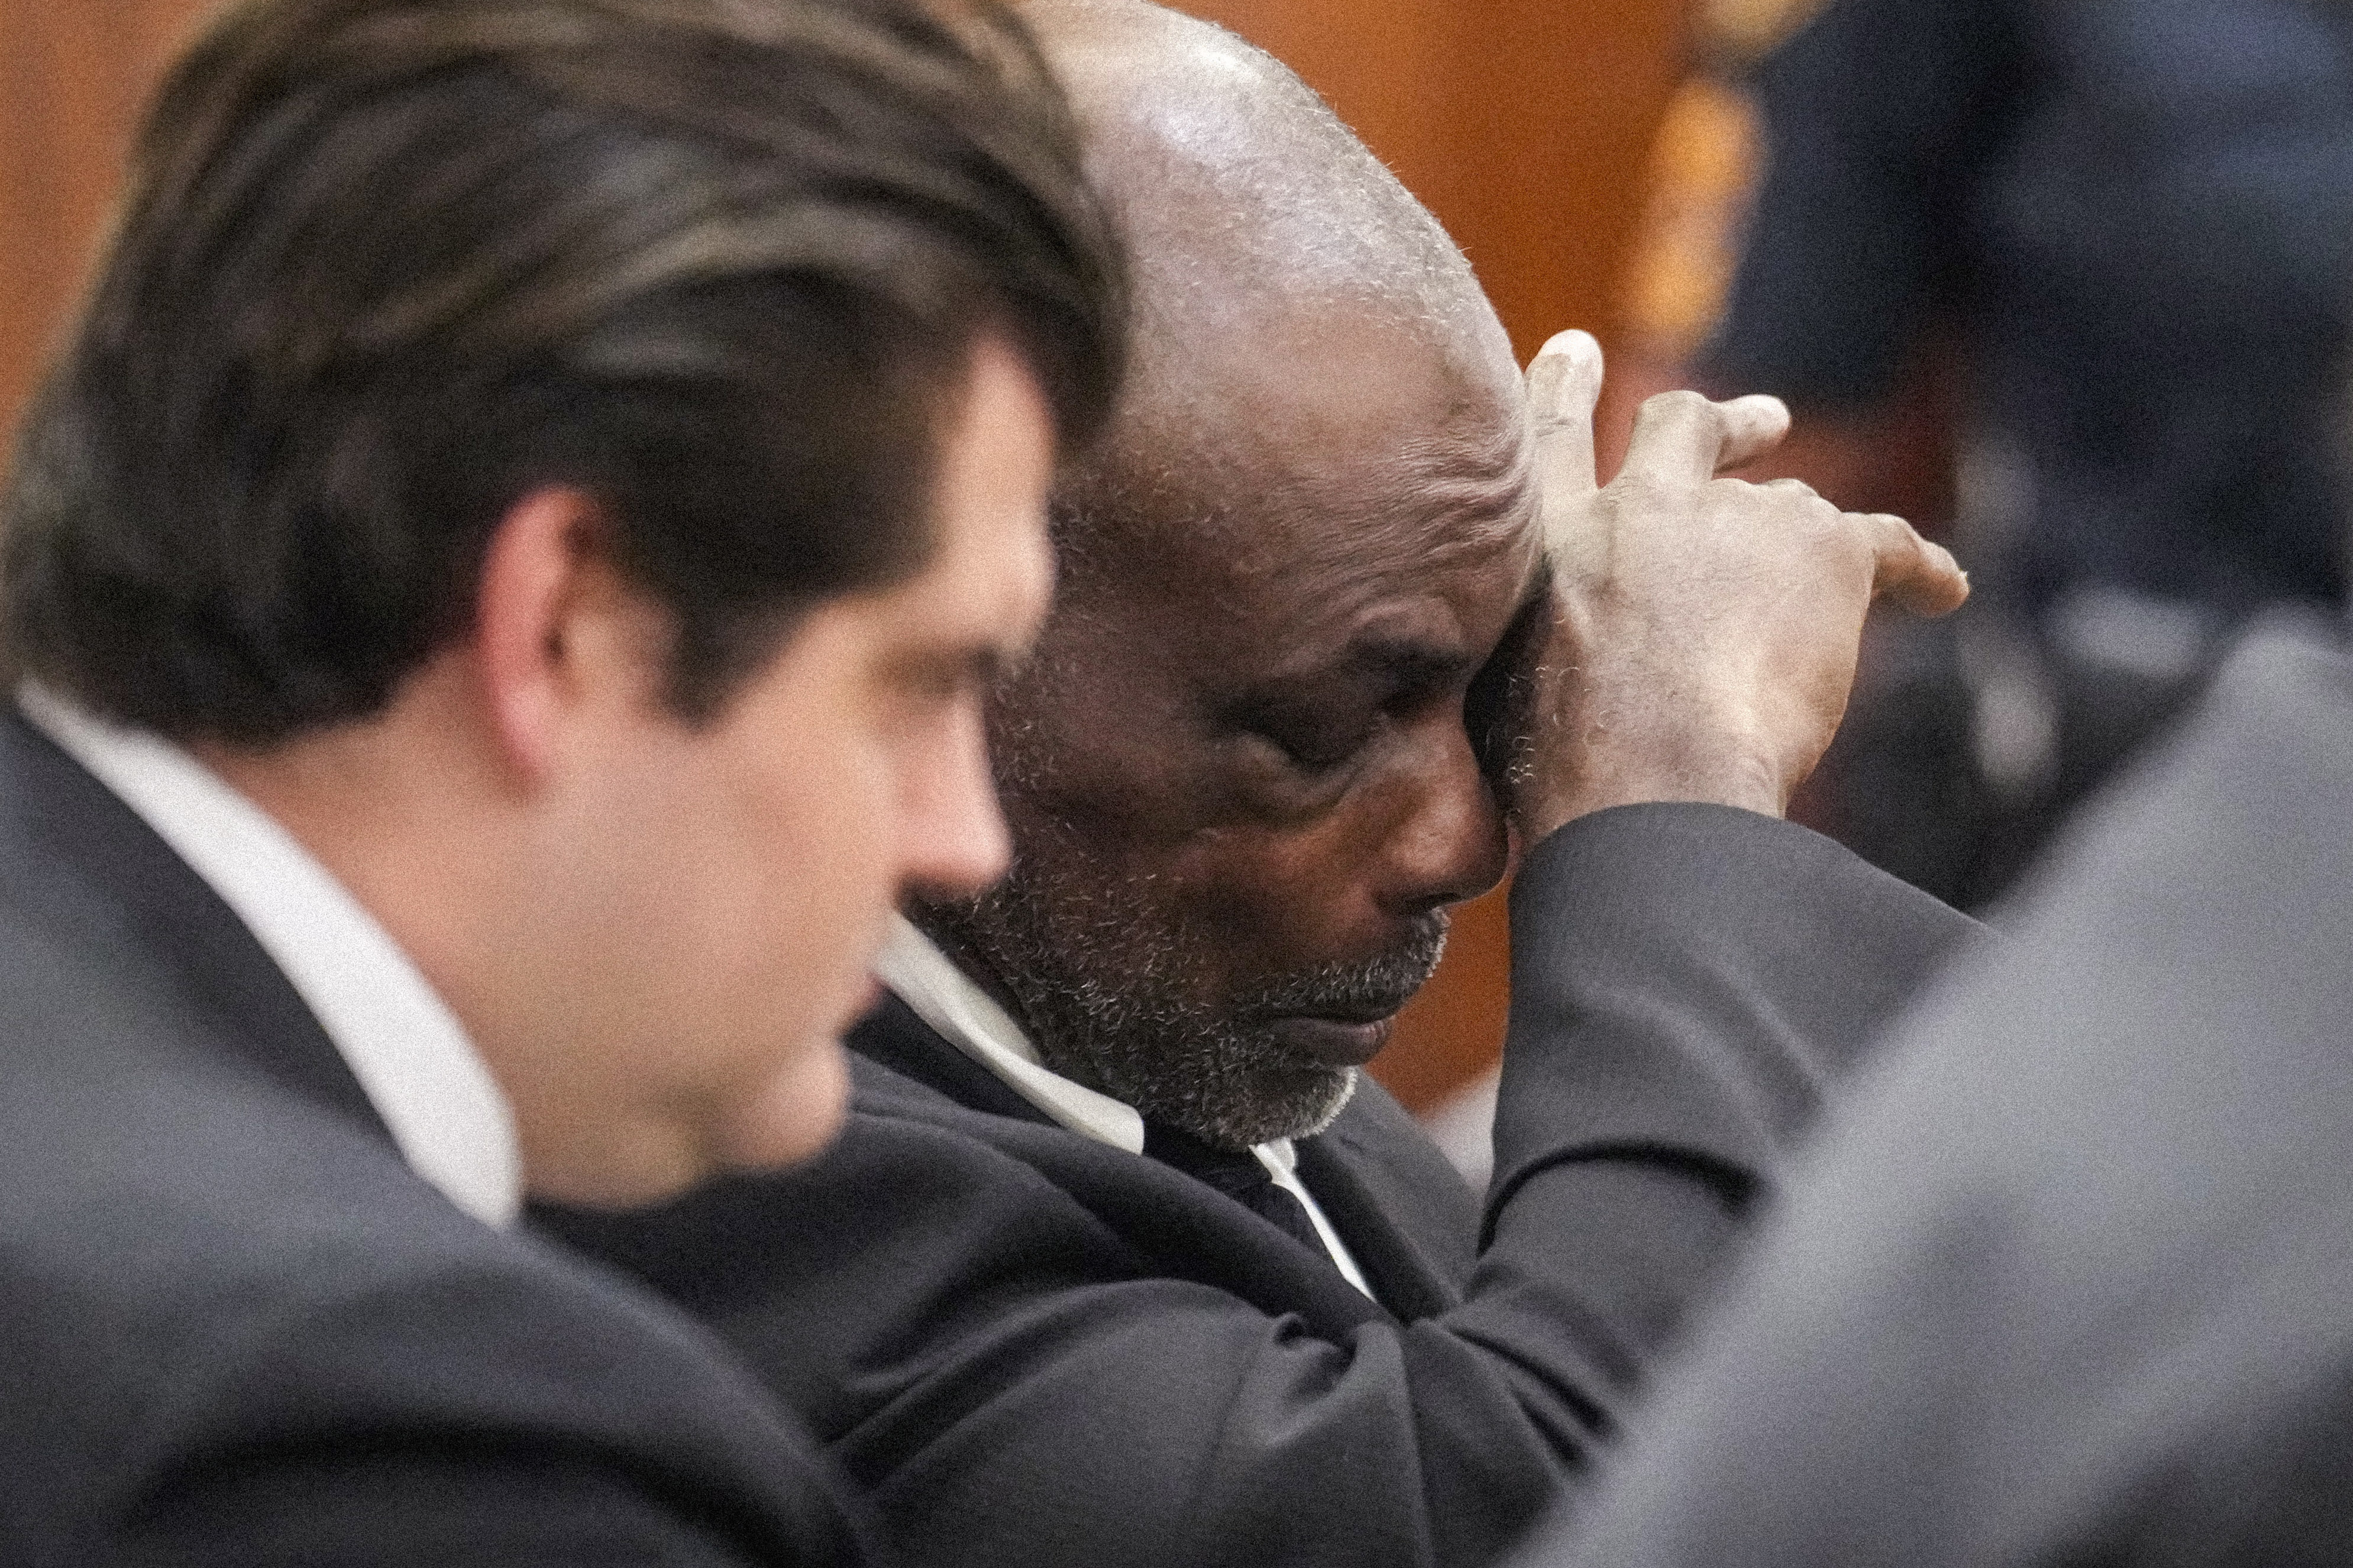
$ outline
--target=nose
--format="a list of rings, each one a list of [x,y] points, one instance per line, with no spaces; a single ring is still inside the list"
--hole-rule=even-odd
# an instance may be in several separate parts
[[[936,743],[910,759],[902,776],[901,862],[902,884],[936,894],[957,895],[980,891],[1002,877],[1009,863],[1010,843],[989,767],[984,726],[974,704],[959,704]]]
[[[1398,912],[1414,913],[1475,897],[1500,882],[1509,861],[1505,817],[1461,723],[1435,717],[1420,729],[1409,770],[1408,805],[1389,838],[1387,905]]]

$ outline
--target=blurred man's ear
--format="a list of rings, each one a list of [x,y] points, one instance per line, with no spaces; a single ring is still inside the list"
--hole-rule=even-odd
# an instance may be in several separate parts
[[[632,595],[598,544],[603,522],[596,503],[581,489],[554,486],[523,496],[502,517],[485,552],[470,645],[491,730],[503,762],[527,786],[543,780],[559,757],[564,720],[585,705],[615,698],[632,700],[648,680],[647,661],[656,646],[653,610]]]

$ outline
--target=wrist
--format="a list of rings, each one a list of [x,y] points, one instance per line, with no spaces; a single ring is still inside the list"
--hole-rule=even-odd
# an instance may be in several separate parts
[[[1785,813],[1788,793],[1779,773],[1757,750],[1718,738],[1682,737],[1638,746],[1618,743],[1588,746],[1570,765],[1552,770],[1542,769],[1515,791],[1514,815],[1528,843],[1533,844],[1575,818],[1614,806],[1637,804],[1685,803],[1722,805],[1778,817]]]

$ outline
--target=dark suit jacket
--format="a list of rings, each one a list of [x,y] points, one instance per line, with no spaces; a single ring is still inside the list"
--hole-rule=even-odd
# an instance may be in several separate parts
[[[717,1343],[635,1288],[528,1237],[502,1235],[469,1219],[409,1172],[321,1027],[251,936],[206,886],[111,794],[9,710],[0,726],[0,1563],[829,1563],[854,1561],[849,1527],[793,1431]]]
[[[1887,396],[1934,332],[1957,332],[1969,428],[2018,474],[2003,488],[2004,523],[1972,558],[2038,612],[2071,586],[2109,584],[2204,605],[2232,617],[2274,600],[2332,601],[2343,593],[2344,486],[2337,471],[2344,359],[2353,333],[2353,11],[2337,0],[1838,0],[1762,63],[1753,82],[1772,157],[1744,230],[1743,255],[1707,370],[1721,385],[1782,395],[1800,406],[1849,411]]]
[[[1691,1363],[1671,1380],[1574,1550],[1546,1559],[1632,1568],[1671,1564],[2340,1564],[2353,1561],[2353,662],[2332,647],[2270,632],[2242,648],[2193,725],[2075,835],[2021,912],[2014,943],[1956,973],[1890,1043],[1890,1055],[1812,1167]]]
[[[1498,1551],[1611,1429],[1649,1355],[1702,1282],[1781,1149],[1859,1042],[1969,923],[1803,829],[1726,808],[1628,807],[1572,824],[1529,857],[1513,898],[1518,958],[1497,1141],[1497,1177],[1483,1221],[1457,1177],[1390,1099],[1368,1085],[1328,1131],[1302,1144],[1300,1171],[1378,1292],[1368,1301],[1315,1252],[1236,1201],[1175,1170],[1055,1126],[898,1005],[859,1033],[855,1114],[839,1147],[798,1173],[724,1184],[662,1214],[624,1222],[552,1216],[571,1238],[633,1268],[715,1324],[768,1375],[877,1502],[883,1527],[913,1559],[933,1564],[1472,1564]]]

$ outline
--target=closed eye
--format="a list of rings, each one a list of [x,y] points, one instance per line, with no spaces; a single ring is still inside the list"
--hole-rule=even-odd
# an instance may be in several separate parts
[[[1346,763],[1361,752],[1377,727],[1374,721],[1335,722],[1320,719],[1295,725],[1274,723],[1259,726],[1256,732],[1278,747],[1293,765],[1308,773],[1327,773]]]
[[[1468,674],[1460,662],[1409,650],[1402,655],[1370,660],[1295,686],[1284,685],[1262,691],[1229,711],[1235,727],[1269,742],[1299,771],[1311,774],[1328,773],[1351,763],[1380,734],[1389,721],[1411,719],[1436,704],[1458,701]]]

